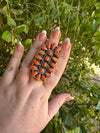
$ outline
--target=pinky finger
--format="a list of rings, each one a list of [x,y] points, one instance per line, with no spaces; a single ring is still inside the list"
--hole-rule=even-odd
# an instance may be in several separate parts
[[[74,99],[75,98],[71,97],[71,95],[66,93],[61,93],[63,94],[59,94],[56,96],[49,102],[48,107],[48,122],[51,120],[58,111],[63,104],[64,102],[69,101]]]
[[[17,71],[18,71],[18,68],[23,54],[24,48],[22,44],[20,43],[22,42],[19,42],[15,49],[13,54],[7,67],[3,75],[1,81],[2,79],[2,81],[5,85],[9,85],[12,81],[13,83],[14,78],[15,79]]]

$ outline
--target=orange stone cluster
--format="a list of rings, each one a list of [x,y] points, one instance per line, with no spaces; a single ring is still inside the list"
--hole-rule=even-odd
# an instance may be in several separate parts
[[[56,44],[54,43],[51,44],[50,40],[49,42],[48,40],[46,45],[42,44],[40,48],[38,50],[37,54],[36,54],[34,59],[33,60],[31,67],[30,65],[31,73],[31,77],[34,77],[36,81],[42,80],[44,83],[47,77],[49,78],[51,77],[51,73],[53,72],[57,62],[58,62],[60,55],[60,53],[59,53],[61,49],[61,47],[60,46],[56,46]]]

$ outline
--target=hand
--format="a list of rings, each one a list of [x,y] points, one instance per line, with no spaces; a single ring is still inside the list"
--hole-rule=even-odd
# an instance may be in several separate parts
[[[61,55],[54,71],[51,75],[51,78],[47,78],[45,82],[39,81],[35,81],[35,79],[30,77],[30,67],[29,67],[32,62],[34,56],[41,44],[43,44],[46,40],[47,39],[46,35],[46,31],[42,31],[37,37],[28,53],[23,61],[20,69],[18,73],[18,68],[23,54],[24,48],[22,44],[20,43],[17,45],[10,61],[7,68],[4,73],[0,82],[0,133],[38,133],[43,130],[43,129],[53,117],[65,101],[68,101],[73,99],[70,95],[65,93],[61,94],[58,95],[49,102],[48,101],[52,91],[58,82],[63,72],[69,57],[71,46],[69,39],[65,40],[62,44],[60,53]],[[54,42],[58,45],[59,40],[61,35],[60,34],[60,30],[61,29],[57,28],[51,33],[49,40],[52,42]]]

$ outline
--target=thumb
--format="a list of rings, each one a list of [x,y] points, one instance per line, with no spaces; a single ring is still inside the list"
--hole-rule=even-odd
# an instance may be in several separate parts
[[[64,102],[69,101],[74,99],[73,96],[72,98],[70,94],[62,93],[64,94],[60,94],[56,96],[54,97],[56,98],[54,98],[49,102],[48,107],[48,123],[58,111],[61,106],[62,106]]]

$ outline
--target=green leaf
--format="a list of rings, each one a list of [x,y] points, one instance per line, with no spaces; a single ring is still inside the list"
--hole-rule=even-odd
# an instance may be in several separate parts
[[[32,39],[27,39],[21,43],[24,45],[24,49],[26,50],[30,48],[32,44]]]
[[[28,39],[24,41],[25,45],[31,44],[32,43],[32,39]]]
[[[80,127],[74,129],[73,128],[72,133],[80,133]]]
[[[99,101],[96,108],[98,110],[100,110],[100,99]]]
[[[7,11],[7,6],[4,6],[4,7],[0,9],[0,11],[3,15],[7,16],[8,12]]]
[[[12,35],[7,29],[4,33],[3,31],[2,38],[3,39],[8,42],[11,42],[12,40]]]
[[[63,126],[64,132],[65,133],[69,133],[67,129],[64,127]]]
[[[4,6],[3,9],[4,12],[7,12],[7,6]]]
[[[15,18],[16,21],[24,21],[24,18],[20,17]]]
[[[16,28],[16,33],[21,33],[25,31],[26,29],[26,25],[24,24],[20,25]]]
[[[45,19],[42,15],[43,14],[39,13],[35,15],[34,16],[34,21],[36,26],[42,25],[44,23]]]
[[[84,126],[83,126],[81,123],[80,128],[81,133],[87,133],[87,132]]]
[[[67,114],[67,116],[65,122],[65,126],[70,126],[71,122],[71,120]]]
[[[12,55],[14,51],[14,49],[12,48],[10,48],[10,54]]]
[[[100,56],[100,47],[98,50],[98,56]]]
[[[6,14],[4,10],[2,9],[0,9],[0,13],[1,13],[6,16]]]
[[[51,16],[52,19],[56,19],[58,17],[57,8],[58,7],[56,7],[52,9]]]
[[[23,11],[22,10],[12,9],[11,8],[11,12],[15,15],[19,15],[23,13]]]
[[[16,26],[16,22],[9,16],[11,15],[7,15],[7,22],[9,26]]]
[[[25,33],[27,34],[29,30],[29,27],[27,25],[24,30]]]
[[[98,27],[99,24],[98,23],[96,20],[94,20],[92,26],[94,31],[96,31]]]

